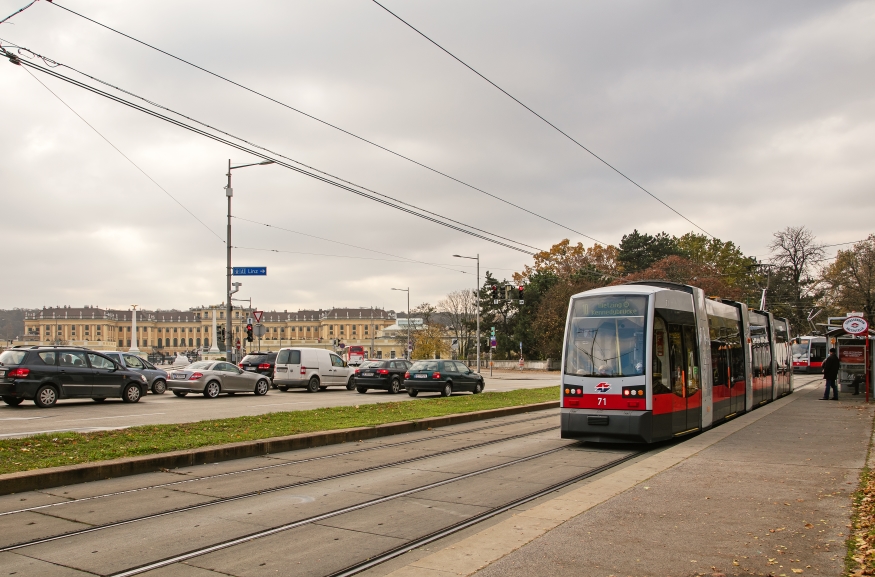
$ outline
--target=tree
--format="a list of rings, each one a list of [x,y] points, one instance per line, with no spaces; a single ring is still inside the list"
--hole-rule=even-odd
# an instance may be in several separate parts
[[[449,319],[449,329],[458,341],[460,358],[467,358],[473,343],[472,331],[476,329],[477,302],[475,293],[470,290],[457,290],[449,293],[446,298],[440,301],[437,306],[437,310]]]
[[[579,278],[586,277],[591,279],[606,278],[612,278],[618,275],[617,262],[618,249],[611,245],[604,247],[598,244],[586,249],[581,243],[572,246],[567,238],[549,248],[550,250],[537,253],[533,257],[534,265],[525,267],[522,273],[516,273],[512,276],[517,283],[524,283],[536,273],[550,273],[560,280],[569,281]]]
[[[660,260],[645,270],[622,278],[614,282],[615,285],[635,281],[660,280],[696,286],[702,289],[707,296],[719,296],[724,298],[739,299],[743,295],[741,290],[727,282],[725,277],[712,265],[696,262],[684,257],[673,255]]]
[[[619,245],[617,260],[621,271],[627,275],[645,270],[657,262],[669,256],[680,254],[677,239],[663,232],[653,236],[646,233],[639,233],[636,228],[632,233],[623,236]]]
[[[441,358],[449,356],[450,348],[447,338],[446,326],[438,320],[437,308],[428,303],[423,303],[411,310],[408,320],[410,324],[414,318],[422,319],[420,323],[410,325],[410,338],[413,345],[412,359],[424,359]],[[396,337],[396,341],[406,347],[407,343],[407,332],[402,332]]]
[[[798,303],[805,296],[809,289],[817,282],[817,278],[811,274],[817,264],[824,259],[824,250],[822,245],[816,243],[815,235],[803,225],[798,227],[789,227],[773,234],[773,240],[769,247],[772,253],[770,259],[772,264],[787,271],[793,290],[792,298]]]
[[[875,234],[870,234],[867,239],[854,245],[853,250],[839,251],[835,260],[824,272],[823,279],[827,287],[827,299],[832,304],[845,312],[856,311],[863,311],[871,324],[875,318]]]

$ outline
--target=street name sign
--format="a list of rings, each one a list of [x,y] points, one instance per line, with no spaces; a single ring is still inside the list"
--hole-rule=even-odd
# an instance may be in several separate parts
[[[232,276],[266,276],[267,272],[266,267],[232,267]]]

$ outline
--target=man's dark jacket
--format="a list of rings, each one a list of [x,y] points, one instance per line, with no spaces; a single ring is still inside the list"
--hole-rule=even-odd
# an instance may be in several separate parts
[[[829,380],[833,380],[837,379],[840,364],[839,360],[835,354],[831,353],[824,361],[822,365],[822,369],[825,379]]]

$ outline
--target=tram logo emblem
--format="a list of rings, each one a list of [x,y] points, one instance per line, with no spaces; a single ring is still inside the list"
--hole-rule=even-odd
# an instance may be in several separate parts
[[[611,387],[610,383],[602,382],[596,385],[595,388],[596,391],[601,393],[605,393],[609,391]]]

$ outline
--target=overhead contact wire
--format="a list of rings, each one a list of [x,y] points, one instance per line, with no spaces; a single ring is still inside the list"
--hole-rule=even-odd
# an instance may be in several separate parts
[[[707,231],[638,183],[564,131],[491,80],[482,74],[398,15],[376,0],[371,0],[405,25],[488,83],[534,115],[606,166],[628,181],[636,187],[685,220],[712,238],[716,238]]]
[[[200,66],[157,47],[52,1],[52,4],[68,12],[140,44],[210,75],[295,112],[345,134],[428,170],[529,214],[598,243],[605,245],[608,244],[535,212],[448,174],[356,134],[285,103],[274,98]]]
[[[386,195],[375,193],[363,187],[359,190],[348,185],[269,156],[263,152],[252,149],[136,104],[54,71],[24,60],[20,60],[21,64],[82,88],[195,133],[264,159],[294,171],[368,199],[479,239],[526,254],[532,255],[534,253],[495,239],[499,238],[525,246],[529,246],[485,231],[402,202]]]

